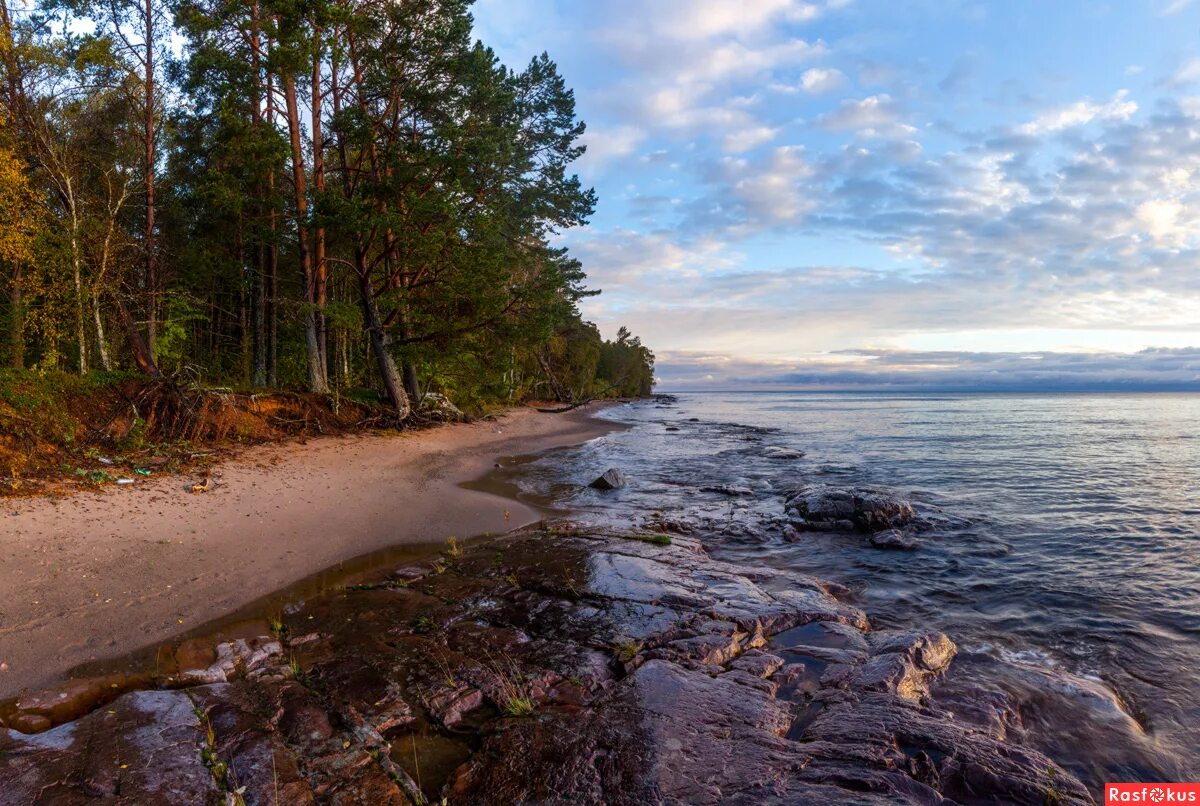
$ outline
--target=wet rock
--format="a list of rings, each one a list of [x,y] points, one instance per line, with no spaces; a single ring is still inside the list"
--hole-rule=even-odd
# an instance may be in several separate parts
[[[763,453],[766,458],[777,460],[795,460],[803,458],[806,454],[802,451],[780,446],[772,446],[766,448]]]
[[[734,497],[748,497],[754,495],[754,491],[747,487],[731,485],[716,485],[714,486],[705,486],[700,488],[701,492],[705,492]]]
[[[872,547],[883,549],[913,551],[920,546],[917,540],[898,529],[887,529],[872,534],[867,540]]]
[[[27,734],[38,733],[77,718],[115,699],[128,690],[146,684],[148,677],[134,678],[120,675],[86,678],[69,681],[55,688],[25,693],[0,707],[0,713],[8,725],[14,729]]]
[[[185,685],[199,685],[230,681],[242,675],[252,673],[264,667],[268,662],[282,657],[283,649],[279,641],[268,635],[247,639],[239,639],[229,642],[223,642],[208,650],[196,646],[194,642],[182,646],[176,654],[179,670],[176,675],[177,681]]]
[[[753,649],[746,652],[730,664],[731,669],[745,672],[763,678],[769,678],[784,666],[785,662],[783,658],[757,649]]]
[[[613,468],[606,471],[599,477],[590,483],[589,486],[594,489],[605,491],[620,489],[626,487],[628,482],[627,478],[621,470]]]
[[[801,530],[871,533],[905,526],[917,522],[917,513],[910,503],[883,492],[865,489],[844,490],[821,486],[800,489],[786,497],[786,511],[792,526]]]
[[[289,616],[308,632],[277,647],[268,639],[185,645],[175,653],[185,691],[129,693],[82,718],[32,737],[0,728],[0,801],[11,791],[20,803],[47,791],[52,802],[76,803],[93,794],[143,803],[220,803],[240,788],[247,803],[401,804],[416,796],[452,804],[537,803],[839,804],[981,802],[1046,803],[1052,789],[1061,804],[1087,803],[1086,791],[1064,771],[1047,778],[1050,760],[943,710],[929,687],[949,671],[955,645],[941,633],[870,630],[865,614],[838,599],[843,589],[796,572],[718,562],[695,539],[677,536],[664,545],[581,529],[545,533],[523,533],[466,548],[453,564],[410,585],[369,586],[312,597]]]
[[[869,691],[882,691],[894,694],[906,700],[919,701],[926,695],[931,678],[945,671],[958,649],[943,633],[925,634],[910,632],[882,632],[869,637],[874,655],[847,681],[852,688]]]
[[[33,737],[0,729],[0,801],[17,804],[82,804],[106,800],[166,806],[184,803],[218,802],[222,792],[201,758],[201,724],[186,693],[169,691],[140,691],[124,695],[101,710]]]

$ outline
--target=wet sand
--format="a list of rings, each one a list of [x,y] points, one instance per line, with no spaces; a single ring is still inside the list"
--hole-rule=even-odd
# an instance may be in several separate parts
[[[166,475],[133,485],[58,499],[5,501],[0,522],[0,698],[52,681],[79,664],[118,657],[184,632],[339,563],[392,546],[428,543],[512,530],[540,520],[540,512],[514,501],[460,485],[483,476],[500,457],[526,454],[585,441],[611,431],[615,425],[594,418],[592,406],[562,415],[544,415],[525,408],[479,423],[408,433],[322,439],[251,448],[213,470],[211,490],[195,496],[184,489],[197,479]]]

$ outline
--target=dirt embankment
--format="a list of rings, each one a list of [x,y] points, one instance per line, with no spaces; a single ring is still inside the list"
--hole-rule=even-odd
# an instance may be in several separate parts
[[[236,447],[311,436],[357,433],[396,425],[384,408],[348,398],[279,391],[259,394],[195,387],[169,380],[122,379],[109,381],[68,376],[0,375],[0,496],[59,493],[98,488],[127,479],[200,468]]]

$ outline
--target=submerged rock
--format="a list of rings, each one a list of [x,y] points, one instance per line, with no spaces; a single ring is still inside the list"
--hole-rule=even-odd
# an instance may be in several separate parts
[[[563,527],[475,544],[418,580],[385,575],[378,582],[314,597],[287,614],[278,651],[269,640],[181,647],[179,691],[135,691],[35,737],[0,728],[0,797],[19,802],[83,803],[96,796],[150,803],[217,803],[241,797],[248,803],[404,803],[419,799],[452,804],[538,803],[837,804],[980,802],[1083,804],[1090,802],[1085,788],[1045,757],[974,725],[961,724],[930,695],[931,683],[950,672],[955,646],[943,633],[871,631],[865,613],[838,599],[840,588],[795,572],[715,561],[689,536],[649,542],[642,533],[606,534]]]
[[[589,486],[594,489],[605,491],[620,489],[626,487],[628,482],[626,475],[619,469],[614,468],[606,471],[599,477],[590,483]]]
[[[794,460],[802,458],[806,455],[803,451],[793,449],[781,446],[773,446],[765,448],[763,454],[766,458],[780,460]]]
[[[898,529],[889,529],[873,533],[868,539],[869,544],[875,548],[912,551],[919,547],[918,540]]]

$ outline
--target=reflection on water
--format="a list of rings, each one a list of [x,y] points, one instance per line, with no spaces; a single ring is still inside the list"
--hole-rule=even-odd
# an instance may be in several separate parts
[[[685,394],[674,407],[643,403],[612,408],[605,414],[635,427],[527,462],[504,478],[539,504],[551,500],[599,519],[631,520],[652,511],[702,524],[706,541],[719,556],[798,568],[850,585],[877,626],[926,626],[946,630],[962,648],[955,677],[999,687],[1022,703],[1007,723],[1090,781],[1200,778],[1200,501],[1200,397],[1187,395],[1014,395]],[[797,543],[784,541],[783,493],[806,483],[887,488],[911,499],[937,524],[914,553],[879,551],[850,536],[805,534]],[[629,489],[600,494],[583,486],[607,467],[620,467],[633,479]],[[956,702],[953,678],[944,692],[945,702]]]

